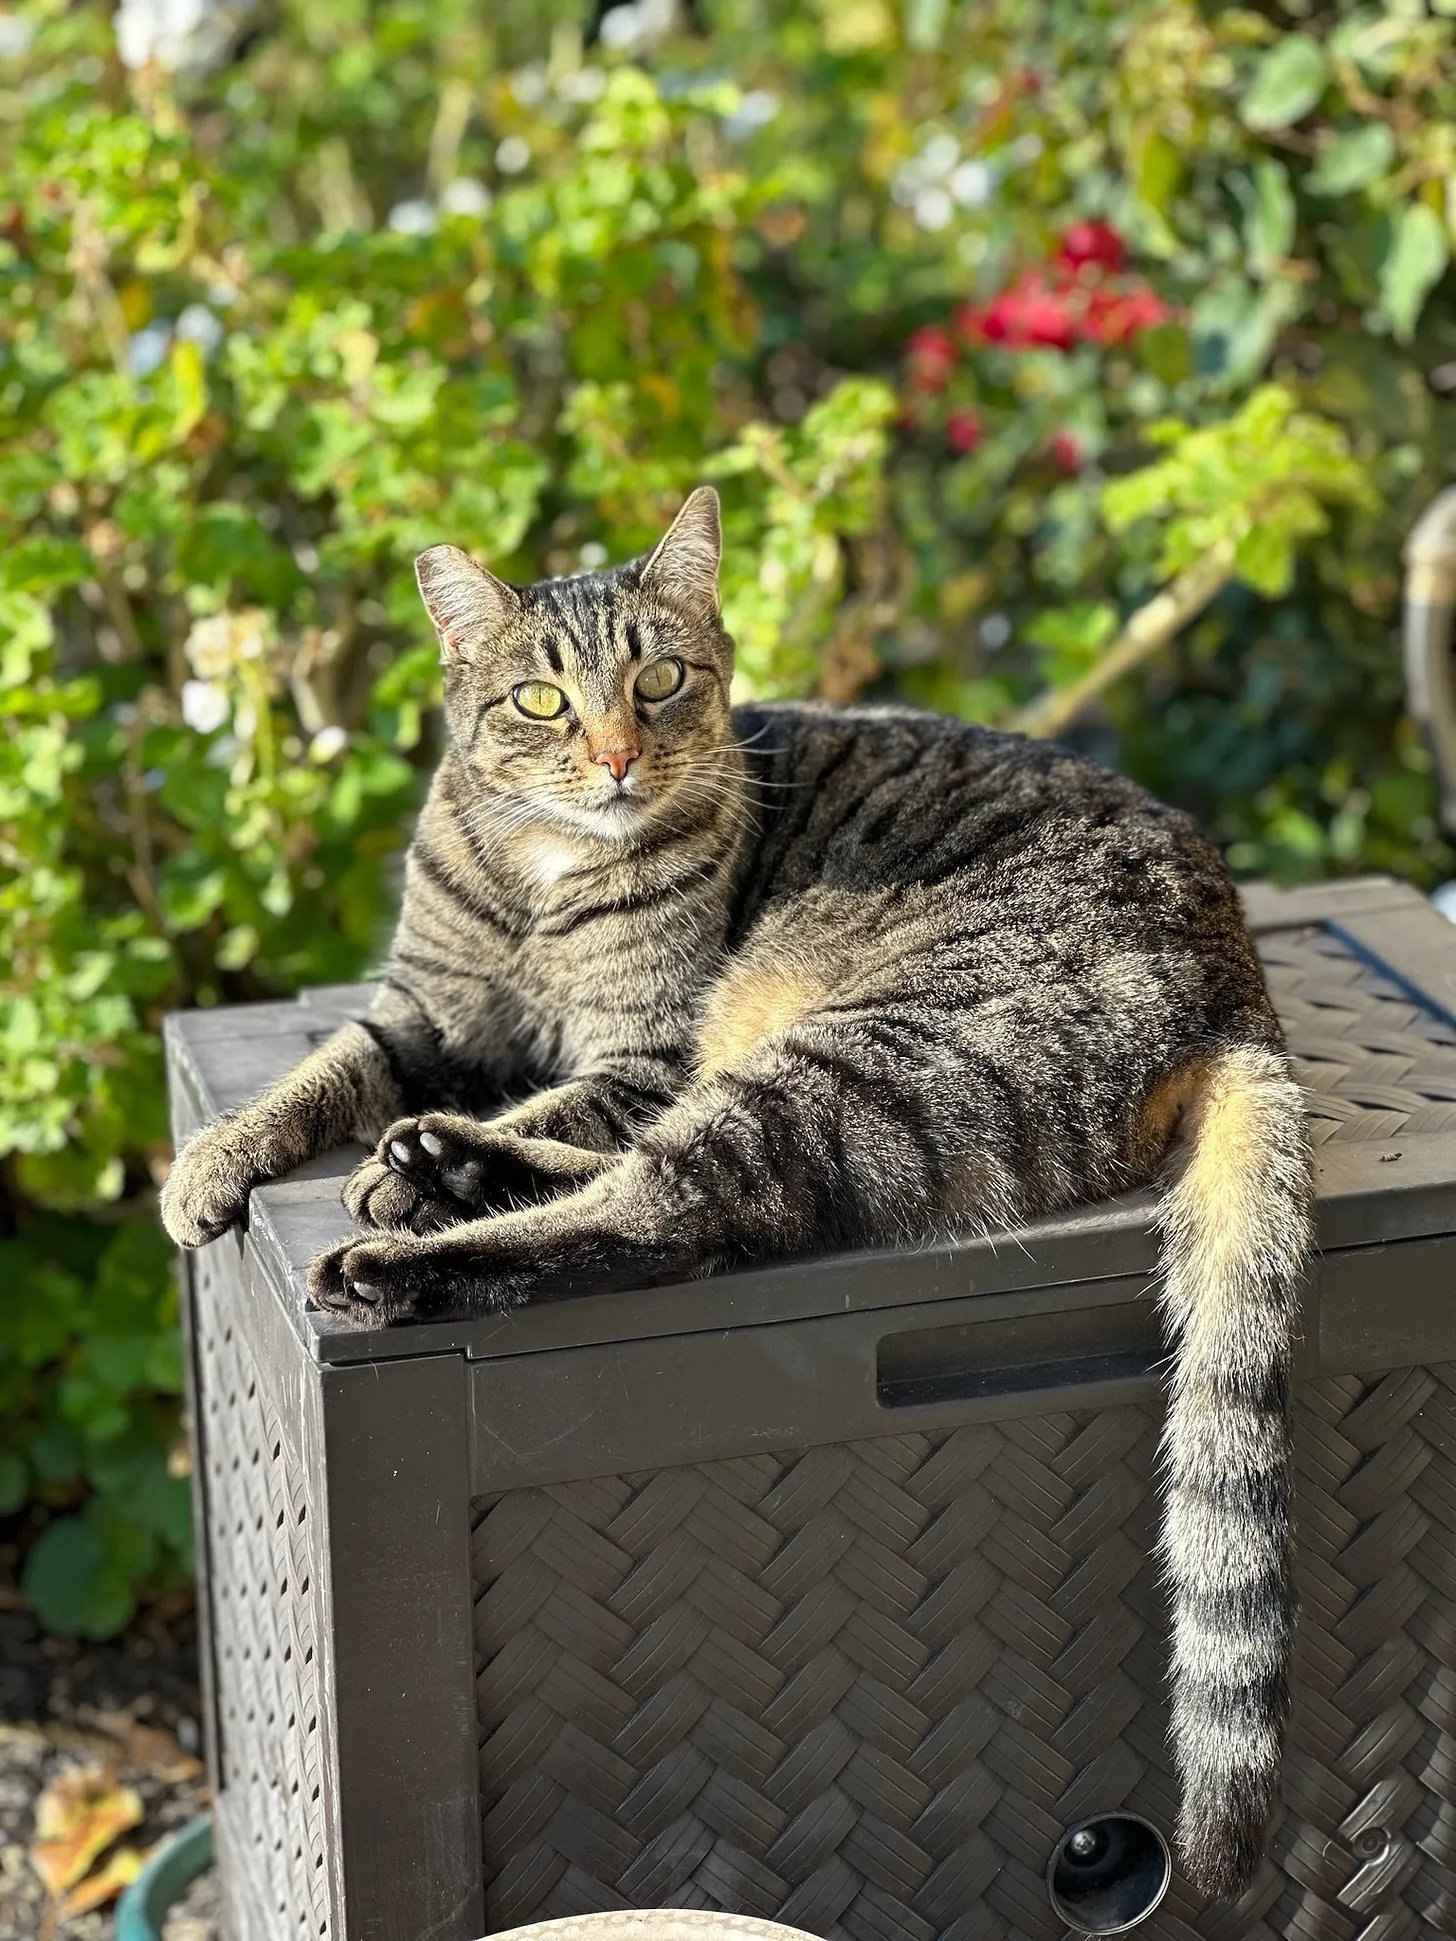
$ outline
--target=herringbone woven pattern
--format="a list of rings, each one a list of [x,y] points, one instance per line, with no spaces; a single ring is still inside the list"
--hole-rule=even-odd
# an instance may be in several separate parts
[[[484,1834],[492,1928],[592,1909],[653,1904],[733,1908],[855,1941],[1055,1941],[1042,1873],[1068,1821],[1126,1804],[1167,1828],[1175,1805],[1163,1748],[1161,1595],[1150,1554],[1154,1413],[1125,1406],[511,1492],[476,1504],[475,1554]],[[1272,1866],[1241,1909],[1201,1909],[1179,1884],[1145,1932],[1180,1941],[1197,1934],[1262,1941],[1395,1941],[1456,1930],[1456,1367],[1317,1383],[1301,1402],[1302,1660],[1288,1815]]]
[[[1335,934],[1318,925],[1267,934],[1259,939],[1261,958],[1303,1082],[1310,1093],[1311,1131],[1317,1144],[1332,1139],[1378,1143],[1406,1135],[1456,1130],[1456,1034],[1443,1020],[1421,1007],[1399,985],[1353,953]]]
[[[232,1803],[231,1825],[246,1830],[248,1849],[240,1858],[275,1941],[316,1941],[328,1931],[319,1680],[308,1506],[287,1458],[278,1422],[261,1395],[247,1355],[226,1315],[239,1290],[220,1284],[210,1251],[197,1256],[198,1298],[194,1309],[202,1368],[203,1442],[209,1522],[209,1603],[216,1677],[222,1787]]]

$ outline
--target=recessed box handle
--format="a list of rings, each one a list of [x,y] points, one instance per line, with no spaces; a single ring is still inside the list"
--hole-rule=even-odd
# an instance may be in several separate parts
[[[996,1399],[1026,1393],[1152,1378],[1167,1354],[1151,1299],[1105,1307],[1089,1307],[1073,1313],[1041,1313],[912,1331],[883,1337],[877,1346],[876,1395],[881,1407],[901,1408]]]

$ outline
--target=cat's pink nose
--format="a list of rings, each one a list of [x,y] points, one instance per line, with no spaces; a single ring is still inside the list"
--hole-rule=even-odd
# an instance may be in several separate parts
[[[632,762],[639,758],[640,751],[635,748],[596,752],[591,758],[594,763],[606,767],[609,771],[614,781],[621,782],[625,777]]]

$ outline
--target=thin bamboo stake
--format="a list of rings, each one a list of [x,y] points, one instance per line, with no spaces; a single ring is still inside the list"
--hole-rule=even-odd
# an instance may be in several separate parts
[[[1010,727],[1035,737],[1053,737],[1067,729],[1098,695],[1155,654],[1197,617],[1234,577],[1234,542],[1225,540],[1175,579],[1135,613],[1098,661],[1085,675],[1065,688],[1049,691],[1012,718]]]

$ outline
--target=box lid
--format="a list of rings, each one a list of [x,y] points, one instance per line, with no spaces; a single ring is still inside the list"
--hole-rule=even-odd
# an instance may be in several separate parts
[[[1319,1241],[1325,1253],[1456,1232],[1456,932],[1416,891],[1386,878],[1367,878],[1282,892],[1256,885],[1244,891],[1246,910],[1309,1102],[1319,1190]],[[880,1309],[1155,1272],[1154,1195],[1145,1191],[1035,1222],[1017,1231],[908,1251],[830,1256],[665,1288],[558,1301],[505,1316],[359,1332],[305,1306],[304,1275],[312,1255],[351,1230],[338,1193],[361,1148],[333,1152],[252,1195],[248,1232],[214,1243],[243,1248],[257,1297],[278,1300],[305,1350],[323,1363],[355,1362],[448,1351],[489,1358],[592,1343],[749,1326],[867,1308]],[[178,1136],[252,1096],[369,1003],[368,985],[315,989],[294,1001],[185,1013],[168,1020],[167,1045]]]

